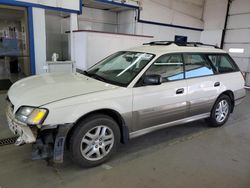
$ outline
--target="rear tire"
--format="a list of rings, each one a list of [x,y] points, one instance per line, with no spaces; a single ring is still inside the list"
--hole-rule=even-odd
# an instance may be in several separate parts
[[[213,109],[212,109],[210,117],[206,119],[208,123],[209,126],[214,127],[219,127],[224,125],[227,121],[230,115],[232,107],[232,105],[230,97],[226,95],[221,95],[217,100],[214,105]]]
[[[80,122],[74,130],[70,138],[70,147],[69,147],[72,159],[78,164],[83,167],[93,167],[101,164],[108,160],[114,154],[118,147],[120,140],[120,130],[118,124],[110,117],[105,115],[97,114],[92,116],[91,116],[84,120]]]

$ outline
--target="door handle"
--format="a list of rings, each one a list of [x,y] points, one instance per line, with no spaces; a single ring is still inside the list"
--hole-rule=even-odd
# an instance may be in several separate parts
[[[214,87],[219,87],[220,86],[220,82],[216,82],[214,85]]]
[[[176,90],[176,94],[183,94],[184,92],[184,88],[181,88]]]

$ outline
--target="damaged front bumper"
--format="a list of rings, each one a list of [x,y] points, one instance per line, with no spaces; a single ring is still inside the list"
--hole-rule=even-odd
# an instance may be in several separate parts
[[[34,143],[36,140],[37,133],[37,129],[36,127],[32,128],[25,124],[17,120],[14,115],[11,109],[10,105],[9,104],[6,110],[6,115],[9,128],[14,134],[18,136],[18,138],[15,144],[18,145],[22,145],[28,143]]]
[[[73,124],[58,125],[51,127],[46,126],[41,129],[38,129],[37,126],[29,126],[21,122],[16,119],[10,104],[8,104],[6,111],[6,115],[8,123],[9,128],[14,134],[18,136],[15,145],[20,146],[24,144],[32,144],[32,160],[39,160],[43,159],[47,160],[51,160],[57,163],[62,163],[63,161],[64,152],[66,137],[70,129],[72,128]]]
[[[73,124],[65,124],[63,125],[59,125],[55,128],[51,129],[46,129],[42,131],[39,132],[37,138],[36,142],[33,144],[32,149],[32,159],[35,160],[39,160],[43,159],[47,160],[51,160],[56,163],[63,163],[65,145],[66,139],[69,131],[73,126]]]

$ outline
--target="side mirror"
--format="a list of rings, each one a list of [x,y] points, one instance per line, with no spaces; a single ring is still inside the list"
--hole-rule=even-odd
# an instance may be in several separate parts
[[[156,75],[156,74],[154,75],[145,75],[143,81],[143,85],[160,85],[162,83],[162,79],[161,75]]]

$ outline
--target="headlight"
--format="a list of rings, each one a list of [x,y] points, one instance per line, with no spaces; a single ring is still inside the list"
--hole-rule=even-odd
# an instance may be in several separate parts
[[[22,107],[17,111],[16,115],[16,119],[24,123],[32,125],[37,125],[42,123],[45,119],[48,113],[48,110],[46,109],[30,107]]]

